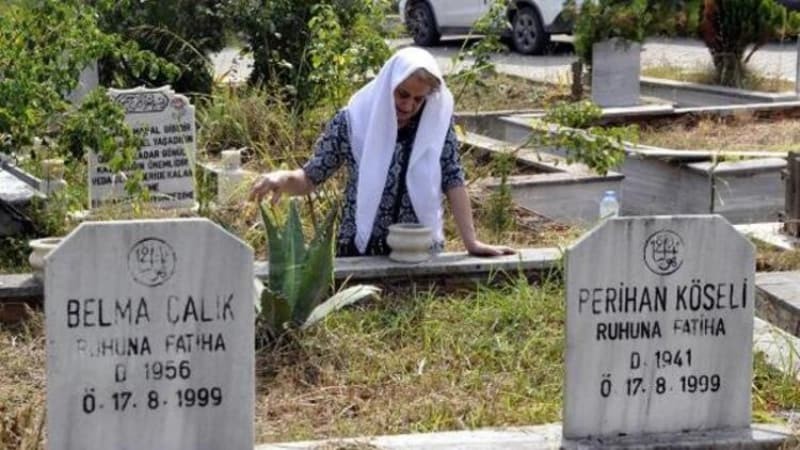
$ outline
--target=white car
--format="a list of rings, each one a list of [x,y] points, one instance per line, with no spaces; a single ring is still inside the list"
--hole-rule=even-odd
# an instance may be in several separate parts
[[[417,45],[424,46],[434,45],[443,34],[467,34],[475,22],[488,12],[491,6],[492,0],[400,0],[399,7],[402,18]],[[564,19],[563,10],[564,0],[510,0],[507,15],[509,23],[509,35],[516,51],[526,54],[537,54],[542,52],[549,41],[551,34],[570,33],[573,25]]]

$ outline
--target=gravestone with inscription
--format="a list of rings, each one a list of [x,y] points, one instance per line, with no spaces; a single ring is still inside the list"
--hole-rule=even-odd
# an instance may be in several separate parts
[[[749,429],[751,416],[752,345],[754,302],[754,247],[720,216],[674,216],[611,219],[592,230],[569,249],[566,262],[567,330],[564,437],[573,440],[692,431]]]
[[[45,281],[47,352],[47,422],[49,448],[70,450],[133,449],[186,450],[209,449],[253,450],[254,358],[253,252],[245,243],[206,219],[181,219],[164,221],[90,222],[81,224],[46,258]]]
[[[156,89],[139,88],[128,90],[109,90],[109,95],[126,109],[126,122],[143,141],[136,158],[136,166],[144,172],[143,184],[150,192],[152,202],[163,208],[192,208],[195,203],[193,169],[196,151],[195,110],[186,96],[176,94],[167,86]],[[89,185],[90,207],[95,208],[107,203],[118,201],[124,198],[123,179],[110,171],[107,165],[96,153],[89,153]]]

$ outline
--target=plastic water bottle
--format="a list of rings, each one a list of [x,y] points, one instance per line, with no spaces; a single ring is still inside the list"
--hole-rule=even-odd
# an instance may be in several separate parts
[[[616,193],[612,190],[607,190],[609,191],[605,191],[604,196],[600,203],[599,212],[599,216],[601,220],[602,220],[619,216],[619,203],[616,197]]]

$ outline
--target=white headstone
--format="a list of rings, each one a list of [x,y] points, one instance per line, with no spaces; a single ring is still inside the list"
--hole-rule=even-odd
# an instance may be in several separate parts
[[[614,218],[594,229],[568,250],[566,263],[567,329],[564,435],[567,440],[701,430],[746,428],[750,426],[755,259],[753,245],[720,216]]]
[[[205,218],[164,221],[88,222],[80,225],[46,258],[45,281],[47,352],[47,424],[49,448],[70,450],[143,449],[176,450],[216,449],[253,450],[254,363],[253,251],[244,243]]]
[[[139,88],[128,90],[108,90],[113,99],[124,107],[126,112],[126,122],[145,141],[137,154],[136,164],[144,173],[144,186],[150,191],[152,203],[164,208],[192,208],[195,203],[193,169],[196,151],[196,136],[195,109],[185,96],[176,94],[166,86],[158,89]],[[90,207],[95,208],[109,202],[124,199],[123,180],[109,172],[108,166],[99,160],[98,155],[91,152],[89,164],[89,185]]]
[[[633,42],[626,42],[619,39],[613,39],[594,44],[592,52],[592,101],[602,107],[619,107],[640,105],[640,86],[641,44]]]

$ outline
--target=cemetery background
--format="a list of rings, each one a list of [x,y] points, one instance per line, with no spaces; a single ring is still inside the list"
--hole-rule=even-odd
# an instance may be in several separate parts
[[[256,442],[281,441],[321,437],[410,432],[545,423],[559,420],[561,409],[564,304],[560,273],[556,271],[535,287],[522,278],[499,287],[481,286],[456,292],[403,290],[388,293],[382,300],[338,313],[318,327],[303,333],[286,345],[263,348],[257,354]],[[214,90],[210,95],[192,97],[198,108],[201,147],[211,156],[226,148],[248,147],[252,168],[292,166],[306,157],[321,124],[357,83],[346,81],[368,69],[366,61],[378,65],[387,52],[368,34],[367,45],[358,49],[370,58],[329,59],[350,42],[362,42],[343,31],[375,33],[365,25],[371,21],[368,8],[354,12],[350,24],[344,20],[315,28],[312,53],[317,60],[308,81],[317,87],[303,90],[313,98],[283,98],[276,94],[291,74],[259,75],[271,89],[247,88]],[[0,388],[3,422],[0,442],[10,447],[35,448],[41,443],[44,384],[43,317],[37,313],[24,323],[0,328],[0,373],[5,381]],[[478,210],[482,234],[520,246],[567,245],[583,230],[509,213],[508,199],[498,194],[486,203],[492,207]],[[771,368],[758,355],[755,362],[754,405],[756,419],[775,420],[783,411],[797,409],[799,393],[793,378]],[[67,169],[68,190],[40,207],[34,214],[40,232],[59,235],[75,225],[66,221],[66,210],[86,208],[85,168],[76,157]],[[249,241],[259,255],[264,255],[264,235],[257,223],[256,205],[244,203],[233,209],[213,208],[213,192],[202,174],[197,174],[197,196],[202,213]],[[93,118],[117,118],[101,95],[85,103],[83,114],[70,122],[75,141],[53,139],[19,146],[42,159],[44,154],[71,151],[70,142],[84,142],[87,124]],[[159,210],[141,201],[132,211],[110,206],[97,212],[96,218],[174,217],[183,213]],[[7,261],[2,270],[27,271],[25,242],[4,238],[2,251]],[[450,82],[468,92],[481,92],[482,66],[478,64],[465,75]],[[162,68],[167,77],[172,67],[153,58],[147,60],[152,71]],[[471,180],[484,175],[479,164],[469,168]],[[32,156],[25,166],[35,173],[39,170]],[[329,206],[323,198],[314,204],[322,211]],[[447,236],[455,236],[453,224],[448,222]],[[332,10],[322,10],[319,17],[331,18]],[[307,103],[301,114],[293,105]],[[31,132],[42,124],[26,124]],[[100,129],[115,129],[106,122]],[[459,248],[452,240],[447,247]],[[547,104],[549,95],[540,96]]]

